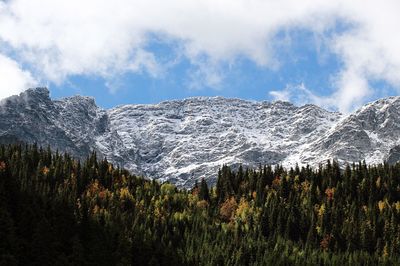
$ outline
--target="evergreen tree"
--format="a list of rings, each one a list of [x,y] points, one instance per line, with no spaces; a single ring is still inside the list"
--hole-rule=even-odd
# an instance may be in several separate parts
[[[201,181],[199,195],[199,199],[207,201],[210,201],[210,198],[208,186],[204,178],[202,178]]]

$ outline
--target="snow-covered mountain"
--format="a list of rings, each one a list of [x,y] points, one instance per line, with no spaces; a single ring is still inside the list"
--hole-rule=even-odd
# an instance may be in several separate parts
[[[153,105],[126,105],[107,110],[98,107],[93,98],[78,96],[52,101],[46,88],[29,89],[18,96],[9,97],[0,102],[0,142],[24,141],[52,147],[61,151],[66,151],[77,157],[85,158],[91,150],[95,150],[110,161],[139,174],[164,181],[168,180],[180,186],[190,187],[196,180],[205,177],[211,183],[215,180],[217,171],[221,164],[255,166],[262,164],[282,164],[286,167],[305,164],[316,165],[329,159],[336,159],[342,162],[351,162],[365,159],[367,163],[379,163],[386,159],[391,162],[397,162],[400,158],[400,97],[393,97],[382,99],[364,106],[348,117],[336,112],[330,112],[314,105],[295,106],[287,102],[255,102],[236,99],[196,97],[177,101],[168,101]]]

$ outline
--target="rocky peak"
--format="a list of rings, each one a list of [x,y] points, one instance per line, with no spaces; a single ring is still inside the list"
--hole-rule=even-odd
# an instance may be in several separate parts
[[[51,102],[49,89],[45,88],[31,88],[21,93],[20,96],[21,99],[24,100],[29,103],[47,103]]]
[[[125,105],[106,110],[99,108],[92,97],[75,96],[52,101],[46,88],[28,90],[18,96],[14,96],[4,100],[0,114],[0,142],[16,140],[33,142],[71,153],[77,157],[84,157],[92,150],[96,150],[100,155],[105,156],[111,161],[135,173],[189,187],[199,178],[206,177],[211,184],[216,178],[215,174],[222,164],[251,166],[256,167],[260,164],[282,164],[287,167],[307,164],[316,165],[329,159],[337,159],[342,162],[351,162],[365,159],[369,163],[378,163],[387,158],[392,162],[397,161],[400,142],[400,97],[389,97],[366,105],[345,119],[340,113],[328,111],[314,105],[306,105],[298,107],[288,102],[261,102],[219,97],[195,97],[182,100],[166,101],[158,104],[140,105]]]
[[[74,95],[76,96],[68,97],[64,98],[60,100],[62,102],[73,105],[78,106],[85,106],[98,108],[95,101],[94,97],[84,96],[78,95]]]

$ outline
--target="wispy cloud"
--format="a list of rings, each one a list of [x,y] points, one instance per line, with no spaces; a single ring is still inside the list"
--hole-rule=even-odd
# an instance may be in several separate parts
[[[311,90],[302,83],[300,84],[294,84],[296,85],[288,84],[284,89],[278,90],[274,90],[269,92],[269,96],[274,100],[287,101],[294,103],[298,105],[303,105],[309,103],[316,104],[316,105],[330,109],[334,109],[338,110],[337,101],[334,95],[325,96],[321,96],[317,95]]]
[[[243,56],[261,67],[274,68],[280,65],[275,56],[277,52],[276,34],[283,30],[307,30],[319,36],[314,44],[318,47],[325,46],[323,50],[336,55],[342,62],[343,68],[337,73],[332,73],[332,85],[336,90],[325,99],[340,110],[346,112],[356,107],[377,91],[371,85],[371,81],[382,80],[396,88],[400,87],[400,38],[397,32],[400,25],[400,2],[396,0],[376,1],[354,0],[305,0],[301,1],[287,0],[278,1],[246,0],[231,1],[227,0],[155,0],[137,1],[119,0],[114,1],[96,0],[12,0],[0,3],[0,39],[10,47],[18,64],[29,65],[33,76],[60,84],[73,75],[96,75],[112,79],[121,72],[143,72],[157,78],[165,69],[163,64],[148,47],[149,35],[155,34],[180,45],[183,56],[189,60],[196,69],[192,73],[193,78],[218,88],[224,77],[219,66]],[[343,20],[351,26],[334,34],[325,34]],[[209,68],[204,62],[210,62]]]

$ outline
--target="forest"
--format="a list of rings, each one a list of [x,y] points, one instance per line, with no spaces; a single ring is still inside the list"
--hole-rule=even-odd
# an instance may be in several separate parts
[[[179,189],[172,184],[148,180],[131,174],[93,153],[84,161],[77,160],[68,155],[33,145],[0,145],[0,265],[340,265],[400,265],[400,164],[392,165],[384,164],[369,166],[362,162],[340,168],[337,162],[329,161],[317,168],[305,167],[288,169],[278,166],[261,165],[256,169],[247,169],[240,166],[234,170],[227,165],[221,166],[216,183],[211,187],[203,179],[191,189]]]

